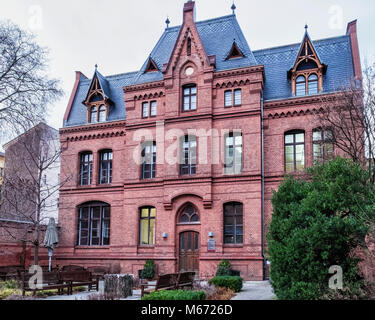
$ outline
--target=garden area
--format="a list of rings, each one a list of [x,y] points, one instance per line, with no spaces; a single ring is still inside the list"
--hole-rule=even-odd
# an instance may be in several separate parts
[[[271,263],[270,276],[273,289],[278,299],[287,300],[342,300],[375,299],[375,285],[373,280],[374,273],[364,272],[371,269],[365,268],[364,261],[373,259],[375,253],[371,245],[375,228],[375,196],[374,185],[370,181],[368,172],[351,160],[338,157],[334,160],[308,169],[304,177],[287,176],[272,197],[273,213],[268,235],[268,252]],[[332,268],[341,272],[330,272]]]

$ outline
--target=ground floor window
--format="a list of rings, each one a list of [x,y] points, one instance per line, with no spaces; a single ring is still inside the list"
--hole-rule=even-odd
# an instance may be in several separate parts
[[[243,244],[243,207],[242,203],[232,202],[234,203],[228,203],[224,205],[224,244]]]
[[[107,204],[99,202],[91,202],[83,205],[78,208],[78,242],[77,240],[79,246],[102,246],[110,244],[110,206]]]
[[[144,207],[140,209],[140,245],[154,245],[155,243],[155,224],[156,212],[156,208],[152,207]]]

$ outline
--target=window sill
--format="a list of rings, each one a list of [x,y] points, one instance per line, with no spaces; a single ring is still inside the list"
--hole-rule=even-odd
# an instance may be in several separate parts
[[[139,244],[138,249],[151,249],[149,250],[155,249],[155,246],[153,245],[140,245]]]
[[[197,226],[201,225],[201,222],[195,222],[191,223],[178,223],[177,226]]]
[[[223,247],[226,248],[243,248],[243,244],[224,244]]]
[[[102,249],[106,249],[106,250],[110,249],[110,246],[108,245],[104,246],[76,246],[73,248],[78,249],[95,249],[97,250]]]

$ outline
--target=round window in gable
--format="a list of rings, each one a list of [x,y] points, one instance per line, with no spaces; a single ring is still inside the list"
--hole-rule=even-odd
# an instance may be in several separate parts
[[[188,67],[187,69],[186,67],[185,73],[187,76],[191,76],[194,72],[194,68],[190,67]]]

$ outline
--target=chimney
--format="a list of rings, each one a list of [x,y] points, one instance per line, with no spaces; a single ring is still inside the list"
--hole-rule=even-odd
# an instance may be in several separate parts
[[[184,4],[183,17],[183,21],[184,23],[189,22],[195,22],[196,18],[195,11],[195,1],[190,0]]]
[[[362,81],[362,71],[361,64],[359,47],[357,33],[357,20],[348,23],[347,32],[347,34],[350,38],[352,49],[354,68],[355,76],[356,80],[358,80]]]

